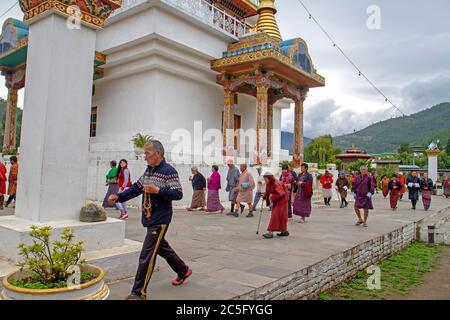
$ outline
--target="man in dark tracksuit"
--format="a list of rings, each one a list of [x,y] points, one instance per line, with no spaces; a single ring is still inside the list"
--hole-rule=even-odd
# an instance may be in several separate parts
[[[143,194],[142,207],[142,225],[147,228],[147,234],[143,246],[139,260],[139,264],[134,284],[131,295],[126,299],[131,300],[145,300],[148,284],[151,278],[156,262],[156,258],[158,254],[164,258],[172,269],[179,275],[171,283],[176,286],[182,285],[193,272],[178,256],[165,239],[165,235],[173,217],[172,201],[182,200],[183,194],[177,171],[164,160],[164,149],[162,145],[159,141],[150,141],[145,148],[145,156],[148,166],[143,176],[133,185],[127,190],[117,195],[110,196],[110,202],[124,202],[137,197]]]

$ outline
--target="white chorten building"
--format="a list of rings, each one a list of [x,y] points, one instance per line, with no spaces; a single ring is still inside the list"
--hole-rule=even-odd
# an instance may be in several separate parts
[[[303,161],[303,102],[309,88],[323,86],[326,81],[314,70],[306,43],[301,38],[283,41],[276,23],[274,1],[240,0],[122,0],[120,8],[112,13],[96,33],[93,89],[90,133],[87,199],[102,201],[105,191],[105,177],[111,160],[128,159],[133,181],[138,178],[145,168],[144,160],[137,160],[132,139],[137,133],[151,136],[162,141],[166,148],[168,160],[176,165],[183,183],[185,197],[179,204],[188,204],[191,198],[190,167],[195,164],[205,176],[209,175],[211,164],[225,164],[222,155],[211,160],[203,156],[205,148],[212,145],[218,150],[225,149],[227,156],[235,158],[238,163],[252,161],[252,152],[265,150],[268,155],[268,165],[277,166],[280,161],[292,159],[287,150],[281,150],[281,112],[296,101],[294,158]],[[13,49],[0,54],[0,66],[5,76],[11,78],[13,74],[21,76],[15,89],[23,87],[24,64],[4,59],[16,54],[16,60],[24,59],[28,42],[27,25],[10,18],[4,25],[4,33],[16,29],[16,41],[4,36],[3,42],[9,42]],[[287,68],[270,79],[266,109],[258,105],[257,74]],[[256,144],[243,136],[214,139],[207,136],[207,129],[215,129],[226,134],[226,130],[246,133],[250,130],[267,130],[267,137],[258,135]],[[247,71],[249,63],[256,66],[253,80],[247,80],[244,87],[240,83],[231,90],[233,106],[227,106],[225,77],[239,78]],[[5,133],[4,147],[14,147],[14,131],[9,128]],[[214,68],[214,61],[225,59],[239,59],[229,64],[229,68],[221,69]],[[183,164],[178,161],[180,148],[184,148]],[[226,167],[221,165],[222,178],[226,178]],[[248,59],[249,56],[263,53],[263,57]],[[8,108],[12,110],[17,102],[12,101]],[[260,118],[261,111],[268,116]]]

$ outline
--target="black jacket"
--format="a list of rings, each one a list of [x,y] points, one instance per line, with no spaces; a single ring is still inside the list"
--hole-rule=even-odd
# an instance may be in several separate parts
[[[193,190],[204,190],[207,186],[205,177],[200,173],[198,173],[193,177],[192,182]]]
[[[152,183],[161,189],[159,193],[160,194],[145,195],[142,200],[142,204],[143,208],[142,213],[142,223],[144,227],[153,227],[165,224],[166,225],[170,224],[173,214],[172,201],[178,201],[182,199],[183,195],[182,189],[177,171],[163,159],[159,166],[147,168],[143,176],[127,190],[119,194],[119,202],[124,202],[142,195],[144,190],[144,186]],[[143,203],[145,198],[150,198],[151,204],[151,214],[150,219],[147,219],[145,207],[148,207],[148,203]]]

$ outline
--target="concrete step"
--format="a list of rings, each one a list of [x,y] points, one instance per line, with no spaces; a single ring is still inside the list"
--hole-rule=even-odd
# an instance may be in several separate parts
[[[441,225],[435,232],[435,242],[439,244],[443,244],[450,245],[450,221]]]
[[[20,269],[16,266],[15,263],[2,257],[0,257],[0,280],[2,280],[4,276],[5,276]]]

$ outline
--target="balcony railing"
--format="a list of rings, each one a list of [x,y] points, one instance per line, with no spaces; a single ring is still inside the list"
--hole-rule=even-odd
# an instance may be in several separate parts
[[[236,37],[240,37],[249,32],[252,27],[244,22],[230,15],[221,9],[216,7],[205,0],[161,0],[172,5],[173,5],[194,16],[202,21],[214,26],[227,33]]]
[[[160,0],[183,11],[210,25],[214,26],[220,30],[228,34],[236,37],[240,37],[249,32],[252,26],[230,15],[221,9],[216,7],[205,0]],[[114,12],[111,17],[115,16],[149,0],[122,0],[122,7]],[[260,2],[257,0],[251,0],[254,2]]]

